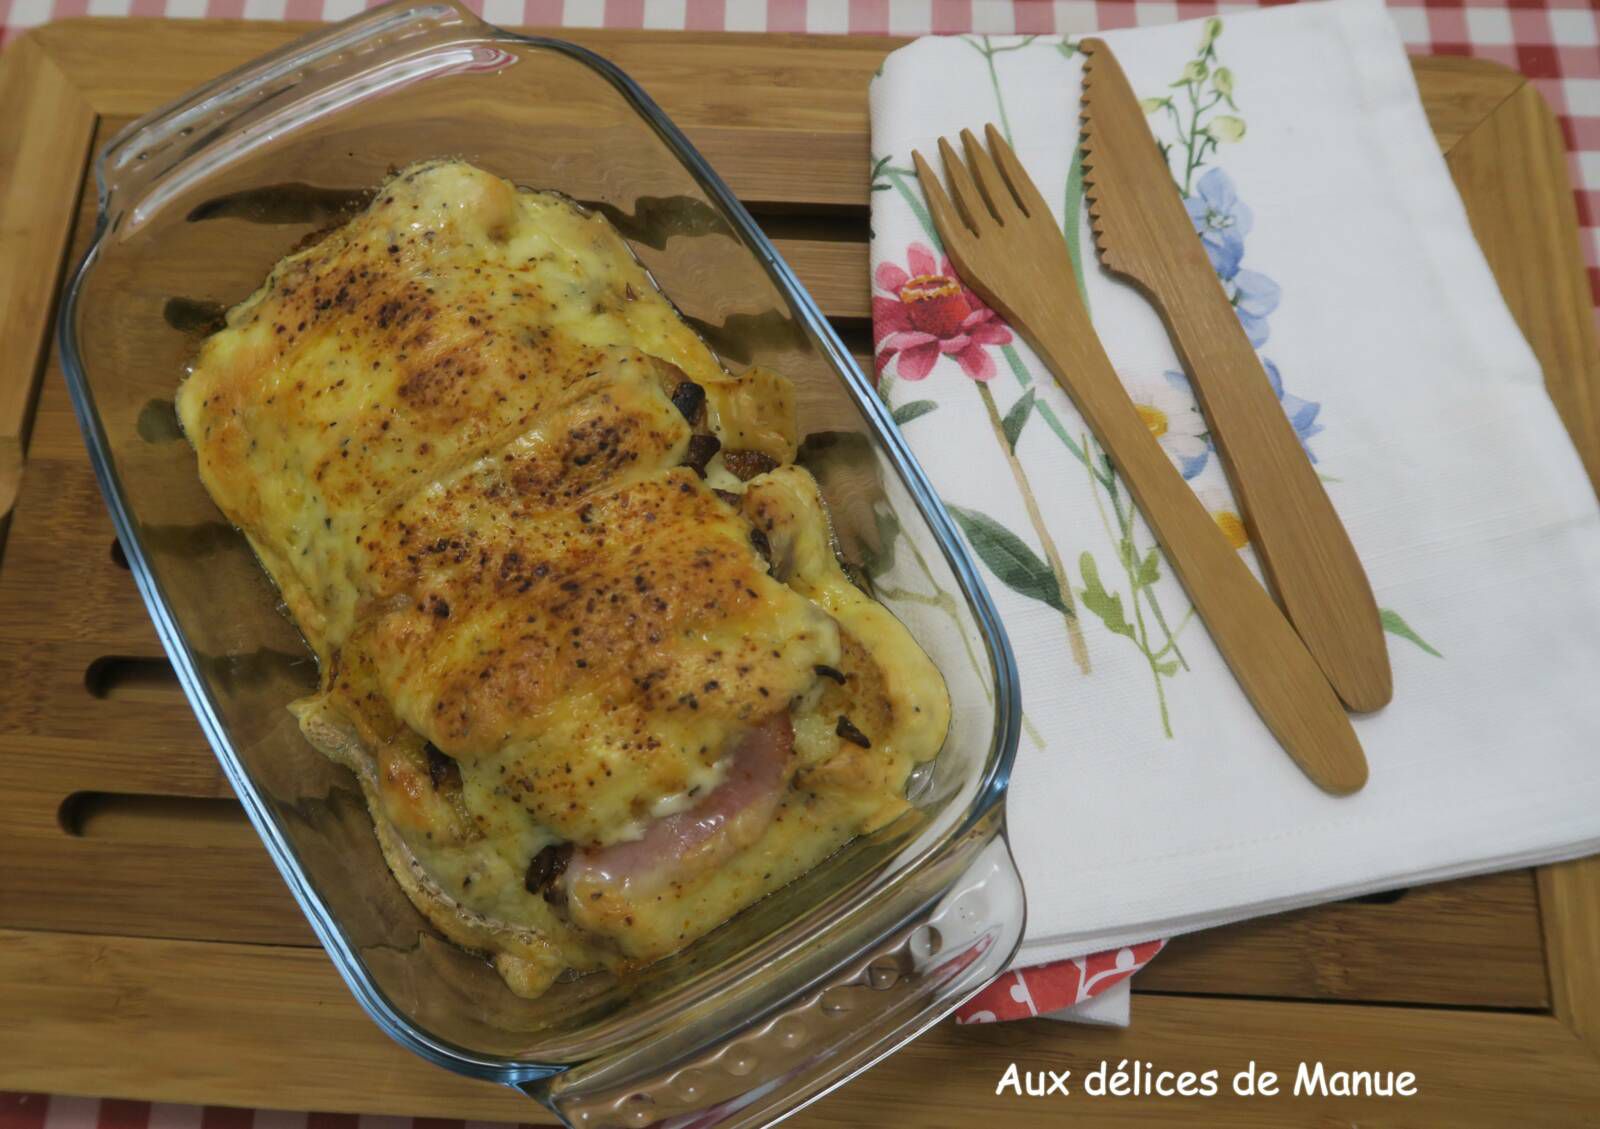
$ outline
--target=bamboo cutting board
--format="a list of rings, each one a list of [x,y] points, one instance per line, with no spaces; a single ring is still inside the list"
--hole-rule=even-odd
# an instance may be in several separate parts
[[[293,37],[293,25],[120,20],[57,23],[16,41],[0,63],[0,504],[9,486],[6,437],[27,434],[25,465],[0,567],[0,1088],[251,1106],[533,1120],[538,1108],[508,1092],[441,1072],[391,1045],[346,993],[241,815],[178,690],[117,548],[74,423],[47,330],[64,264],[81,255],[93,224],[89,155],[131,118]],[[1179,939],[1139,978],[1133,1029],[1123,1032],[1035,1022],[977,1029],[944,1025],[800,1119],[800,1124],[1045,1125],[1076,1115],[1132,1123],[1500,1125],[1517,1118],[1545,1125],[1594,1125],[1600,1088],[1600,863],[1492,876],[1278,917]],[[744,198],[857,353],[868,352],[866,84],[892,40],[587,31],[564,33],[616,60],[658,99]],[[1550,389],[1593,477],[1600,471],[1600,370],[1560,137],[1546,107],[1520,76],[1489,64],[1436,58],[1415,63],[1431,121],[1507,299],[1544,364]],[[1104,1058],[1147,1061],[1167,1069],[1240,1069],[1250,1060],[1290,1076],[1302,1058],[1340,1067],[1415,1071],[1422,1091],[1413,1099],[1234,1099],[1176,1099],[998,1098],[993,1089],[1008,1064],[1082,1074]]]

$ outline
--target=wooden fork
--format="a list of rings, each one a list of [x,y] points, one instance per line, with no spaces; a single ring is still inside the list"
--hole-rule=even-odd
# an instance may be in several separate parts
[[[987,126],[988,153],[969,131],[962,131],[965,163],[942,137],[938,145],[950,186],[950,196],[920,153],[912,153],[917,172],[947,254],[965,282],[1019,332],[1070,395],[1120,473],[1225,660],[1266,725],[1307,776],[1329,793],[1348,795],[1367,781],[1367,763],[1345,710],[1304,643],[1238,555],[1144,424],[1106,355],[1079,296],[1065,241],[1039,192],[997,129]]]

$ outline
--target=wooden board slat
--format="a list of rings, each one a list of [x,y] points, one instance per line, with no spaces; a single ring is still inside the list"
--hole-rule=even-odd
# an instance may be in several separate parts
[[[1046,1021],[981,1027],[942,1025],[792,1123],[807,1126],[916,1124],[929,1129],[970,1129],[972,1125],[1058,1126],[1078,1116],[1099,1124],[1272,1126],[1315,1125],[1499,1126],[1522,1123],[1536,1094],[1540,1127],[1591,1125],[1600,1103],[1600,1073],[1587,1049],[1562,1027],[1541,1017],[1503,1013],[1142,996],[1132,1030],[1086,1028]],[[420,1066],[365,1018],[320,952],[282,948],[0,931],[0,981],[16,987],[0,997],[0,1086],[234,1105],[542,1121],[540,1108],[508,1091]],[[1226,1069],[1220,1095],[1211,1099],[1022,1098],[995,1095],[995,1087],[1010,1062],[1034,1071],[1071,1069],[1078,1079],[1103,1059],[1154,1061],[1159,1069]],[[1408,1100],[1230,1097],[1228,1078],[1252,1060],[1291,1077],[1298,1061],[1323,1061],[1331,1068],[1415,1071],[1421,1094]]]
[[[670,41],[656,33],[568,28],[547,32],[606,54],[643,85],[747,202],[800,204],[864,212],[868,191],[868,165],[866,85],[885,54],[905,40],[868,37],[818,37],[724,33],[676,33]],[[200,21],[174,30],[159,20],[129,19],[112,24],[90,20],[61,21],[45,34],[52,56],[75,74],[98,68],[105,72],[93,89],[93,107],[102,114],[132,118],[245,61],[282,46],[315,25]],[[1520,85],[1521,77],[1494,64],[1466,58],[1415,59],[1419,77],[1429,84],[1429,120],[1446,149]],[[132,35],[149,48],[120,58],[107,70],[102,61],[127,43]]]
[[[0,274],[0,340],[7,344],[0,352],[0,544],[4,537],[4,524],[20,489],[27,424],[36,385],[37,366],[54,307],[54,283],[63,268],[63,252],[77,200],[73,193],[37,193],[32,177],[36,168],[70,167],[83,161],[94,124],[94,112],[61,69],[36,42],[19,42],[0,79],[0,105],[21,109],[21,117],[0,138],[0,258],[13,268]]]
[[[1138,991],[1249,995],[1282,998],[1410,1002],[1538,1009],[1550,1003],[1533,872],[1517,871],[1408,890],[1396,898],[1347,901],[1178,937],[1135,981]]]

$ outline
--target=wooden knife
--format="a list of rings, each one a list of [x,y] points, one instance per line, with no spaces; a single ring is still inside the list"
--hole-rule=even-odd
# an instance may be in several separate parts
[[[1378,609],[1363,567],[1213,268],[1136,97],[1114,55],[1101,39],[1083,39],[1083,174],[1095,244],[1103,265],[1139,288],[1157,307],[1187,372],[1271,588],[1337,694],[1350,710],[1371,712],[1392,698],[1392,675]]]

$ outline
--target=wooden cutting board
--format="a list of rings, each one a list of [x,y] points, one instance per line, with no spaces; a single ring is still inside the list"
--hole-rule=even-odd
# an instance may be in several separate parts
[[[541,1111],[513,1094],[429,1067],[388,1042],[344,990],[244,820],[188,711],[117,549],[69,406],[48,330],[63,266],[83,252],[94,222],[89,156],[129,119],[305,30],[292,25],[120,20],[55,23],[14,43],[0,59],[0,436],[31,432],[0,573],[0,1088],[237,1105],[529,1120]],[[1486,877],[1302,912],[1178,939],[1139,979],[1131,1031],[1092,1029],[1041,1021],[984,1028],[941,1027],[800,1119],[801,1124],[1044,1125],[1075,1115],[1131,1123],[1328,1124],[1595,1125],[1600,1091],[1600,862]],[[584,31],[569,36],[613,58],[650,90],[745,199],[858,354],[868,351],[866,83],[893,40]],[[1508,301],[1544,364],[1548,385],[1593,477],[1600,468],[1600,369],[1560,136],[1538,94],[1512,71],[1462,59],[1417,59],[1415,66],[1432,124]],[[1086,1072],[1102,1059],[1153,1062],[1158,1069],[1223,1069],[1225,1094],[1209,1100],[995,1097],[1006,1066]],[[1298,1061],[1417,1073],[1421,1094],[1411,1099],[1231,1098],[1225,1080],[1251,1060],[1291,1077]],[[6,500],[7,462],[0,456],[0,505]]]

